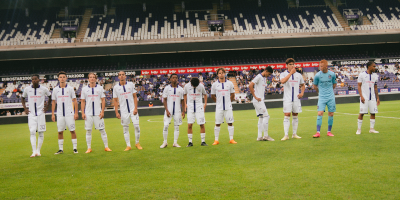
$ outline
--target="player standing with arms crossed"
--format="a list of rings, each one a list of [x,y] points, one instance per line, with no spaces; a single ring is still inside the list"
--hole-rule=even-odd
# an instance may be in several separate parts
[[[360,73],[358,79],[358,89],[360,97],[360,110],[358,120],[358,128],[356,134],[361,134],[361,130],[363,119],[364,114],[370,113],[370,128],[369,133],[380,133],[374,129],[375,121],[375,115],[378,111],[377,107],[380,103],[378,92],[377,84],[379,77],[374,73],[376,69],[375,68],[375,64],[372,60],[367,63],[367,71]]]
[[[258,134],[257,141],[274,141],[274,139],[269,136],[268,133],[269,118],[270,118],[264,101],[265,93],[265,89],[267,86],[267,77],[268,77],[273,73],[273,69],[269,66],[254,78],[249,85],[250,91],[253,96],[252,102],[254,107],[255,107],[256,113],[258,118],[259,116],[258,127]],[[262,137],[262,133],[264,130],[264,137]]]
[[[182,87],[178,85],[178,78],[177,74],[171,74],[170,79],[171,84],[165,87],[163,93],[163,102],[165,110],[164,119],[164,123],[163,136],[164,140],[160,148],[164,148],[167,147],[168,129],[173,118],[174,120],[174,140],[173,147],[182,147],[177,143],[179,135],[179,127],[182,123],[182,117],[184,120],[185,114],[185,102],[183,96],[184,92]],[[182,110],[181,108],[182,105]]]
[[[129,129],[130,119],[134,125],[135,133],[136,145],[135,143],[136,148],[140,150],[143,149],[139,143],[140,136],[139,117],[137,107],[138,103],[135,86],[132,82],[126,82],[126,75],[124,71],[121,71],[118,73],[119,83],[114,86],[113,90],[114,106],[117,119],[121,119],[121,124],[123,127],[123,132],[127,147],[124,151],[128,151],[132,149],[131,146]],[[120,104],[120,108],[121,116],[118,112],[118,108]]]
[[[215,140],[213,145],[219,145],[219,140],[220,126],[224,121],[224,117],[228,125],[228,130],[231,144],[237,144],[237,142],[233,139],[234,131],[233,121],[234,122],[232,107],[232,102],[235,98],[234,87],[233,83],[225,78],[226,72],[224,68],[218,68],[217,71],[218,81],[214,82],[211,89],[211,98],[216,102],[215,125],[214,131],[215,135]]]
[[[280,140],[283,141],[290,139],[288,135],[290,124],[290,117],[292,112],[293,117],[292,122],[292,129],[293,131],[292,138],[300,139],[301,137],[297,135],[298,121],[298,113],[302,112],[300,99],[304,96],[305,86],[304,80],[301,74],[296,71],[295,64],[295,59],[291,58],[286,59],[287,71],[281,73],[280,78],[282,85],[283,83],[284,91],[283,103],[284,121],[283,120],[284,128],[284,137]],[[299,87],[301,87],[301,92],[299,95]]]
[[[55,117],[54,113],[56,104],[57,104],[57,119],[58,137],[59,151],[54,154],[63,154],[63,143],[64,141],[63,136],[63,132],[68,128],[70,132],[73,146],[73,152],[78,154],[77,147],[77,141],[75,129],[75,122],[78,118],[78,106],[74,89],[66,84],[67,78],[66,73],[61,70],[58,74],[59,85],[53,89],[52,98],[52,121],[55,122]]]
[[[328,62],[325,60],[320,60],[320,71],[315,75],[313,84],[315,90],[319,93],[318,104],[317,111],[318,109],[317,124],[317,133],[312,137],[316,138],[320,138],[320,130],[322,123],[322,118],[325,111],[325,107],[328,106],[328,127],[327,136],[335,136],[331,132],[332,127],[333,123],[333,116],[336,109],[335,98],[334,91],[333,91],[336,86],[336,76],[334,72],[328,70]]]
[[[207,103],[207,93],[203,84],[201,84],[198,78],[193,77],[190,81],[190,84],[186,84],[184,88],[184,100],[187,105],[187,109],[188,131],[188,135],[189,143],[187,147],[193,146],[192,139],[193,132],[192,127],[195,121],[200,125],[201,139],[201,146],[209,146],[205,142],[205,125],[204,127],[205,121],[205,111]],[[204,97],[205,102],[203,106],[202,98]]]
[[[39,75],[35,74],[31,76],[33,84],[25,88],[22,97],[22,104],[26,114],[28,114],[28,123],[30,134],[30,138],[33,154],[29,157],[41,156],[40,151],[44,138],[44,133],[46,130],[46,124],[45,113],[48,109],[50,105],[51,98],[51,94],[47,88],[39,85]],[[26,106],[25,102],[25,98],[28,98],[29,110]],[[36,147],[36,132],[38,132],[38,142]],[[45,106],[45,99],[46,95],[49,98],[47,103]]]
[[[93,73],[89,73],[88,77],[89,81],[89,85],[82,89],[81,100],[82,119],[85,119],[86,139],[88,148],[85,153],[91,153],[92,151],[91,147],[92,133],[92,128],[94,123],[95,128],[101,133],[101,137],[103,141],[105,147],[105,151],[113,151],[108,148],[108,142],[107,135],[105,131],[105,126],[103,116],[104,118],[105,100],[105,96],[104,91],[102,86],[98,86],[96,82],[97,80],[97,75]]]

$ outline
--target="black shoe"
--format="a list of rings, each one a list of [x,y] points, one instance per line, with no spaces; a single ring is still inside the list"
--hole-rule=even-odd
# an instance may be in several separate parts
[[[204,142],[203,143],[202,141],[201,146],[209,146]]]
[[[188,147],[192,147],[193,145],[193,143],[192,142],[188,142],[190,143],[186,146]]]
[[[76,155],[78,153],[77,149],[74,149],[73,151]]]
[[[59,151],[55,153],[55,155],[60,154],[64,153],[63,152],[63,150],[59,150]]]

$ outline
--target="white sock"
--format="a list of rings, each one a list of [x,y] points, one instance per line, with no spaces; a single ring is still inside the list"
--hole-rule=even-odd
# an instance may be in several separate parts
[[[140,136],[140,129],[139,125],[134,125],[135,130],[135,134],[136,144],[140,143],[139,142]]]
[[[217,142],[219,140],[219,136],[220,130],[221,128],[216,126],[214,129],[215,139]]]
[[[228,126],[228,130],[230,139],[231,141],[233,139],[234,131],[234,126]]]
[[[90,149],[91,149],[91,144],[92,136],[91,132],[92,134],[92,130],[86,130],[86,134],[87,148]]]
[[[179,126],[174,126],[174,144],[177,144],[178,139],[179,135]]]
[[[73,149],[77,149],[77,139],[72,139]]]
[[[58,142],[59,146],[59,150],[63,150],[63,145],[64,139],[59,139]]]
[[[41,149],[44,139],[44,132],[39,132],[38,140],[37,151],[39,153]]]
[[[360,131],[362,126],[363,120],[359,120],[358,118],[358,128]]]
[[[108,140],[107,135],[105,131],[105,129],[100,129],[102,130],[99,130],[101,134],[101,137],[103,141],[105,148],[108,148]]]
[[[284,131],[286,137],[288,134],[289,129],[290,125],[290,117],[285,116],[283,121],[284,127]]]
[[[205,142],[205,136],[206,134],[205,133],[201,133],[201,142]]]
[[[266,137],[268,137],[268,130],[269,120],[270,116],[268,115],[269,116],[264,116],[263,119],[264,135]]]
[[[189,143],[192,143],[192,135],[194,134],[188,134],[188,137]]]
[[[129,126],[123,126],[124,137],[126,142],[127,147],[131,147],[130,141]]]
[[[259,116],[258,125],[258,138],[262,137],[263,127],[263,116]]]
[[[297,133],[298,125],[298,116],[293,116],[292,121],[293,136],[294,135],[298,134]]]
[[[168,127],[170,126],[167,125],[165,126],[164,127],[163,133],[164,143],[167,143],[168,133]]]
[[[34,131],[30,132],[30,139],[32,147],[32,152],[35,153],[36,151],[36,132],[32,132]]]
[[[370,119],[370,129],[374,129],[375,121],[375,119]]]

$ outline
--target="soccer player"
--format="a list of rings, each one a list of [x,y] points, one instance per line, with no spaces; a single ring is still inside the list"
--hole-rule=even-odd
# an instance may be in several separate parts
[[[187,147],[193,146],[192,139],[192,134],[193,132],[192,127],[196,119],[200,126],[201,138],[201,146],[209,146],[205,142],[205,125],[204,127],[205,121],[205,111],[207,103],[207,93],[203,84],[201,84],[198,78],[194,77],[190,79],[190,84],[186,84],[184,88],[184,101],[187,105],[187,109],[188,131],[188,135],[189,143]],[[204,106],[202,100],[202,99],[204,96]]]
[[[298,113],[302,112],[300,99],[304,96],[305,86],[304,80],[301,74],[296,71],[295,64],[295,59],[291,58],[286,59],[287,71],[281,73],[280,78],[282,85],[283,83],[284,91],[283,103],[284,121],[283,120],[284,128],[284,137],[280,140],[284,141],[289,139],[288,135],[290,124],[290,120],[291,112],[293,117],[292,122],[292,129],[293,131],[292,138],[300,139],[301,137],[297,135],[298,121]],[[299,87],[301,87],[301,92],[299,95]]]
[[[59,85],[53,89],[52,98],[52,121],[55,122],[55,117],[54,112],[57,103],[57,119],[58,137],[59,151],[54,154],[63,154],[63,141],[64,143],[63,135],[64,129],[65,131],[67,126],[70,132],[73,146],[73,152],[78,154],[77,147],[77,141],[75,129],[75,122],[78,118],[78,106],[74,89],[66,84],[67,78],[66,73],[61,70],[58,74]]]
[[[234,132],[234,128],[233,124],[234,120],[232,108],[232,102],[235,97],[234,90],[234,86],[232,82],[225,78],[226,72],[224,68],[218,68],[217,71],[218,81],[214,82],[212,86],[211,91],[212,99],[216,102],[215,125],[214,131],[215,135],[215,140],[213,145],[219,145],[219,140],[220,126],[224,121],[224,117],[228,125],[228,130],[230,138],[230,142],[228,143],[234,144],[238,144],[233,138]]]
[[[258,125],[258,135],[257,140],[260,141],[274,141],[274,139],[269,136],[268,133],[268,125],[270,116],[269,116],[264,100],[265,93],[265,89],[267,85],[267,77],[268,77],[273,73],[273,69],[269,66],[268,67],[255,77],[251,82],[249,86],[250,91],[253,96],[252,102],[254,107],[256,111],[257,117],[259,118]],[[264,130],[264,137],[262,137],[262,134]]]
[[[183,88],[178,85],[178,77],[175,73],[170,75],[170,80],[171,84],[165,87],[163,93],[163,102],[165,110],[164,119],[164,124],[163,135],[164,141],[160,148],[164,148],[167,147],[168,129],[173,118],[174,120],[174,140],[173,147],[182,147],[177,143],[179,135],[179,127],[182,123],[182,117],[184,120],[185,114],[185,103],[183,94],[184,94]],[[182,110],[181,108],[182,105]]]
[[[105,147],[105,151],[112,151],[108,146],[107,133],[106,135],[104,121],[105,97],[104,91],[102,86],[98,86],[96,82],[97,80],[97,75],[93,73],[89,73],[88,77],[89,81],[89,85],[83,88],[81,94],[81,99],[82,119],[85,120],[86,138],[88,150],[84,153],[91,153],[92,151],[91,147],[92,133],[92,128],[94,123],[95,129],[100,131],[103,142]],[[99,107],[101,103],[101,108]]]
[[[41,156],[40,150],[43,143],[44,137],[44,133],[46,130],[46,124],[45,113],[48,109],[50,104],[51,98],[51,94],[47,88],[39,85],[39,75],[35,74],[31,76],[33,84],[25,88],[22,97],[22,104],[26,114],[28,114],[28,123],[30,134],[30,139],[32,147],[33,152],[31,157]],[[25,98],[28,98],[29,109],[26,107]],[[46,95],[49,99],[46,105],[44,104]],[[38,132],[38,142],[36,147],[36,132]]]
[[[114,106],[117,119],[121,119],[121,124],[123,127],[123,132],[127,147],[124,151],[128,151],[132,149],[131,147],[129,129],[130,119],[134,125],[135,133],[136,145],[135,143],[136,148],[140,150],[143,149],[139,143],[140,136],[139,117],[137,106],[138,102],[135,86],[132,82],[126,82],[126,75],[124,71],[121,71],[118,73],[119,83],[114,86],[113,90]],[[120,104],[120,108],[121,116],[118,112],[118,108]]]
[[[375,62],[371,61],[367,63],[367,71],[360,73],[358,79],[358,89],[360,97],[360,111],[358,119],[358,128],[356,134],[361,134],[361,130],[363,119],[364,114],[370,113],[370,129],[369,133],[380,133],[374,129],[375,121],[375,115],[378,111],[377,107],[380,103],[378,92],[377,83],[379,78],[375,72]]]
[[[335,136],[331,133],[333,122],[333,116],[336,109],[334,91],[333,91],[336,86],[336,76],[334,72],[328,70],[328,62],[325,60],[320,60],[320,71],[315,75],[313,84],[315,90],[319,93],[318,104],[317,111],[318,109],[317,124],[317,133],[312,137],[316,138],[320,138],[320,130],[322,123],[322,118],[325,111],[325,107],[328,106],[328,127],[327,136]]]

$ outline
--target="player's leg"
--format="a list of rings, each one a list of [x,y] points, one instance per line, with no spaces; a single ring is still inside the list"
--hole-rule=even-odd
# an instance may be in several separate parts
[[[36,147],[36,133],[38,126],[38,121],[37,116],[33,116],[35,117],[28,117],[28,125],[30,133],[30,140],[32,148],[32,155],[29,157],[35,157],[36,155],[37,148]]]
[[[163,135],[163,139],[164,139],[163,143],[160,147],[160,148],[164,148],[168,146],[167,145],[168,131],[169,125],[172,119],[172,116],[168,117],[167,116],[165,112],[164,116],[164,120]]]
[[[335,136],[331,133],[332,129],[334,116],[334,112],[336,111],[336,108],[335,99],[330,99],[332,100],[329,100],[327,104],[328,108],[328,127],[327,136]]]
[[[192,147],[193,145],[192,141],[193,133],[193,129],[192,131],[193,124],[195,120],[195,114],[196,113],[188,111],[190,112],[187,113],[188,130],[188,138],[189,142],[187,146],[188,147]]]
[[[73,145],[73,149],[74,153],[78,153],[77,148],[77,139],[75,129],[75,121],[74,116],[69,116],[65,117],[66,124],[69,129],[69,130],[71,134],[71,140]]]
[[[205,129],[205,116],[204,111],[199,111],[201,112],[197,112],[196,115],[197,124],[201,125],[200,126],[201,145],[202,146],[208,146],[205,141],[205,134],[206,136]]]
[[[100,132],[101,136],[103,142],[105,147],[105,151],[112,151],[108,146],[108,141],[107,134],[105,130],[105,126],[104,119],[103,117],[101,120],[99,116],[93,116],[93,119],[95,127]]]
[[[176,142],[178,142],[179,134],[179,127],[182,123],[182,117],[179,112],[178,114],[173,115],[174,121],[174,142],[173,147],[182,147]]]
[[[223,111],[219,110],[218,109],[215,113],[215,126],[214,128],[215,140],[213,144],[214,145],[218,145],[219,143],[219,138],[220,128],[221,130],[220,126],[223,122],[224,118],[224,114]]]
[[[63,134],[64,130],[66,130],[66,126],[65,117],[61,116],[58,116],[57,114],[57,122],[58,136],[58,140],[59,148],[58,152],[54,153],[57,154],[62,154],[63,152],[63,141],[64,143]]]
[[[94,119],[93,119],[95,116],[86,115],[85,126],[86,134],[87,150],[85,153],[90,153],[92,152],[91,147],[92,133],[92,129],[94,121]]]
[[[140,136],[140,132],[139,119],[139,115],[138,113],[135,115],[131,114],[131,119],[133,123],[135,131],[135,146],[137,149],[141,150],[143,149],[140,144],[139,142]]]
[[[380,133],[374,129],[375,123],[375,114],[378,113],[377,105],[376,101],[368,101],[369,106],[369,110],[371,114],[370,117],[370,129],[369,133]]]
[[[233,115],[233,111],[231,110],[227,110],[225,111],[224,112],[224,116],[226,121],[228,125],[228,130],[230,141],[229,143],[233,144],[237,144],[237,142],[233,139],[234,133],[234,128],[233,124],[234,120]]]
[[[41,156],[41,155],[40,151],[44,140],[44,133],[46,130],[46,123],[45,114],[40,114],[42,115],[38,116],[38,141],[36,153],[36,156]]]
[[[274,141],[274,139],[269,136],[268,133],[269,121],[270,117],[268,113],[268,111],[266,107],[264,102],[258,102],[260,103],[259,107],[263,108],[259,110],[263,120],[262,123],[262,127],[264,132],[263,141]]]
[[[301,106],[301,102],[299,101],[295,101],[297,102],[293,102],[293,105],[292,110],[293,108],[292,117],[292,127],[293,133],[292,138],[298,139],[302,138],[301,137],[297,135],[298,123],[298,114],[302,112]]]
[[[257,142],[258,141],[264,141],[262,135],[264,129],[263,126],[263,115],[261,111],[262,108],[259,107],[259,102],[253,102],[253,105],[255,109],[257,117],[259,118],[257,126],[258,130]]]
[[[123,133],[126,144],[127,147],[126,147],[124,151],[128,151],[131,150],[130,135],[129,131],[130,119],[130,114],[128,113],[123,113],[125,114],[121,114],[121,124],[123,127]]]
[[[325,100],[319,99],[318,102],[317,112],[318,110],[317,118],[317,124],[316,122],[317,126],[316,125],[317,129],[317,133],[314,135],[312,136],[315,138],[319,138],[320,136],[320,129],[321,129],[323,113],[325,112],[326,102]]]
[[[283,107],[284,117],[283,121],[284,131],[284,137],[280,140],[283,141],[288,140],[289,138],[288,134],[290,126],[290,120],[293,104],[292,102],[283,102]]]

